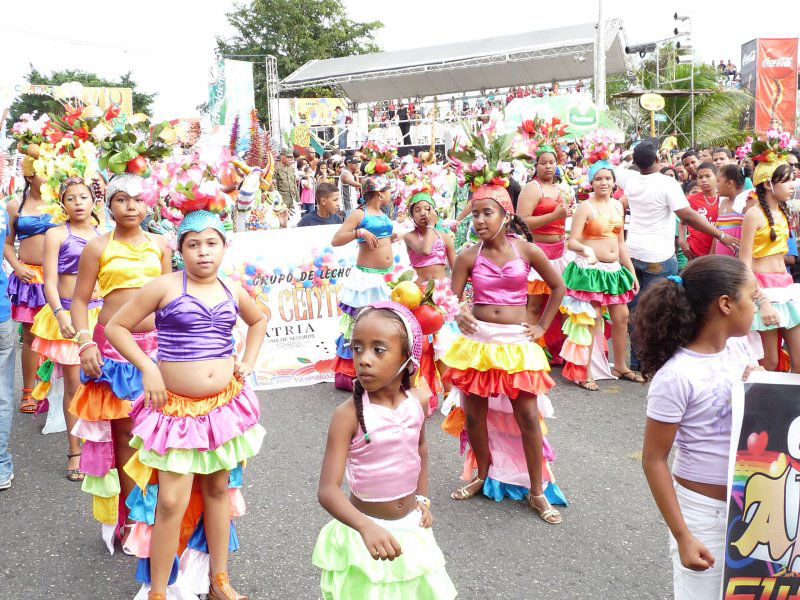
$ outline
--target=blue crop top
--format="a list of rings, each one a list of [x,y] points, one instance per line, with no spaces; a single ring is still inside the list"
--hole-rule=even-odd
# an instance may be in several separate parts
[[[183,294],[155,312],[155,321],[158,337],[158,360],[170,362],[185,362],[228,358],[234,351],[232,330],[236,323],[239,308],[228,288],[222,283],[228,299],[211,308],[199,299],[187,293],[187,274],[183,271]]]
[[[15,227],[17,237],[20,241],[37,235],[41,235],[51,228],[58,225],[53,223],[49,214],[35,216],[18,216],[16,220]]]
[[[378,215],[368,215],[365,210],[365,215],[358,227],[365,229],[375,235],[378,239],[391,237],[393,230],[393,226],[388,216],[382,212]],[[364,240],[359,238],[357,242],[364,242]]]

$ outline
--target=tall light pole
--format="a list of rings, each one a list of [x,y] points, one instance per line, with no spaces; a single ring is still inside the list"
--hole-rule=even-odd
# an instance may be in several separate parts
[[[603,0],[598,0],[598,22],[596,30],[595,53],[595,103],[600,110],[605,109],[606,103],[606,65],[605,42],[605,32],[606,28],[603,11]]]

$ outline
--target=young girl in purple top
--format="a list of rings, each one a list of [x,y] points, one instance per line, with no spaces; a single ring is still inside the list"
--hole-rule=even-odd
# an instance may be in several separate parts
[[[265,431],[259,423],[260,411],[257,398],[243,381],[250,374],[266,332],[266,319],[246,292],[239,288],[230,291],[216,276],[224,254],[224,228],[218,216],[205,210],[189,213],[177,228],[178,244],[186,269],[157,278],[140,289],[106,326],[106,336],[120,353],[142,371],[144,395],[135,401],[131,413],[133,424],[131,446],[138,450],[124,468],[137,485],[126,501],[135,524],[125,546],[140,559],[136,579],[144,585],[135,600],[181,598],[181,593],[207,594],[210,600],[236,600],[243,598],[230,585],[227,572],[227,553],[238,548],[238,539],[230,519],[243,513],[240,463],[258,453]],[[153,312],[158,336],[158,365],[136,344],[130,331]],[[235,354],[232,333],[238,314],[249,327],[242,361]],[[157,486],[151,479],[156,471]],[[185,532],[193,532],[187,542]]]
[[[720,594],[725,553],[728,460],[731,428],[731,389],[757,365],[746,338],[755,313],[756,279],[748,267],[734,257],[711,255],[692,260],[684,269],[681,277],[673,276],[650,287],[640,300],[635,315],[634,337],[644,376],[653,376],[648,395],[647,419],[643,449],[643,467],[656,503],[670,531],[670,548],[673,565],[674,595],[676,599],[718,599]],[[671,474],[668,465],[668,456],[674,443],[676,451]]]

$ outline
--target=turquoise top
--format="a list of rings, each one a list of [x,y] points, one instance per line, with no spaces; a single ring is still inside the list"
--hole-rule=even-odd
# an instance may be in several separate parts
[[[388,216],[382,212],[378,215],[368,215],[365,211],[365,215],[358,228],[363,228],[375,235],[377,239],[391,237],[393,230],[393,226]],[[363,242],[363,239],[358,239],[358,242]]]

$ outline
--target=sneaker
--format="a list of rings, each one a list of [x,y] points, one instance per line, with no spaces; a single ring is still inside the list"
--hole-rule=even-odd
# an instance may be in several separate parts
[[[13,472],[9,478],[3,481],[0,481],[0,491],[9,489],[11,487],[11,483],[14,478]]]

